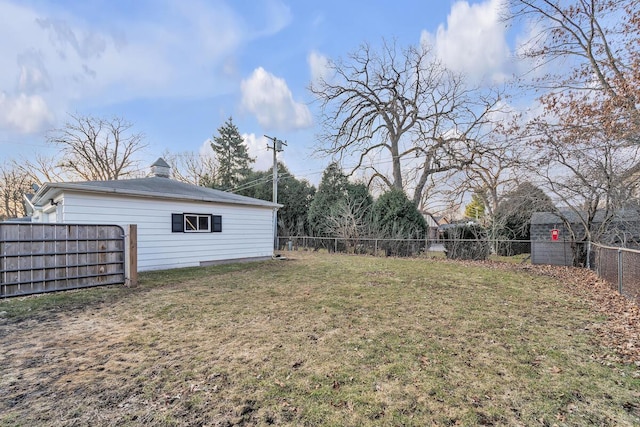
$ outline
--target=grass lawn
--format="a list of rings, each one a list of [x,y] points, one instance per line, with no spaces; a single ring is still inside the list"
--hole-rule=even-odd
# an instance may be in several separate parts
[[[295,252],[288,260],[144,273],[137,288],[109,287],[0,301],[0,425],[112,426],[135,425],[251,426],[256,425],[325,426],[495,425],[516,426],[631,426],[640,424],[640,378],[638,366],[607,361],[609,352],[593,330],[606,319],[589,308],[588,302],[554,279],[503,266],[462,264],[437,260],[396,259]]]

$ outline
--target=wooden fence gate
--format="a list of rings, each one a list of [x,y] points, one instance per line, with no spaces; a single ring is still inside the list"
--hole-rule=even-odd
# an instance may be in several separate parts
[[[115,225],[107,225],[27,223],[0,223],[0,297],[16,296],[105,285],[125,283],[125,233],[122,227]]]

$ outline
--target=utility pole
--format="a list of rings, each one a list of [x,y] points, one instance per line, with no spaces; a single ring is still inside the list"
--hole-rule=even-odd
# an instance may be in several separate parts
[[[272,141],[272,145],[267,145],[267,149],[272,150],[273,152],[273,202],[277,204],[277,192],[278,176],[277,157],[277,153],[283,151],[283,145],[286,146],[287,144],[281,140],[280,140],[275,137],[271,137],[264,135],[268,139]],[[274,209],[273,222],[274,244],[274,249],[277,250],[279,246],[278,244],[277,223],[277,211],[278,210]]]

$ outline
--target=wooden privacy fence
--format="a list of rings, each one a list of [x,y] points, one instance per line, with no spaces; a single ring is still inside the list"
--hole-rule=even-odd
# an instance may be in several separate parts
[[[113,284],[135,284],[137,270],[135,249],[136,239],[136,230],[135,225],[127,227],[126,234],[125,228],[115,225],[14,223],[0,223],[0,297],[16,296]]]

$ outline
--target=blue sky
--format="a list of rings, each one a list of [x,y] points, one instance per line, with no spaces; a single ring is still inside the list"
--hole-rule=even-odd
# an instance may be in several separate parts
[[[394,39],[402,46],[430,40],[444,63],[477,79],[505,80],[516,70],[512,55],[521,36],[499,19],[506,0],[341,1],[217,0],[58,0],[0,0],[0,160],[32,156],[35,152],[54,152],[44,143],[47,130],[61,126],[68,112],[106,116],[119,115],[133,122],[136,130],[145,133],[148,146],[140,158],[149,164],[164,152],[207,151],[206,142],[230,115],[245,137],[251,154],[257,158],[256,169],[268,169],[271,159],[263,134],[286,140],[289,145],[280,157],[295,175],[316,184],[329,160],[312,155],[317,135],[317,107],[307,89],[312,77],[322,73],[327,60],[344,57],[365,41],[377,46],[383,38]]]

